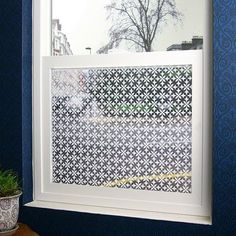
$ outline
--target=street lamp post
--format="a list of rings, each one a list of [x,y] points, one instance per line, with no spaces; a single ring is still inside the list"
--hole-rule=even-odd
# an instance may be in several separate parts
[[[90,47],[86,47],[85,49],[90,51],[90,56],[91,54],[92,48]]]

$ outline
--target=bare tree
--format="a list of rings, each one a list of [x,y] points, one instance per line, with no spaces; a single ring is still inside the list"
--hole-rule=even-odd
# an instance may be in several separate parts
[[[109,34],[110,40],[107,45],[104,46],[98,50],[98,53],[104,53],[113,48],[119,46],[122,41],[128,41],[131,43],[130,45],[134,46],[140,50],[148,52],[152,51],[153,43],[161,26],[165,23],[171,18],[175,20],[181,20],[182,15],[177,9],[176,5],[175,0],[112,0],[111,4],[107,5],[106,8],[108,12],[108,19],[111,19],[112,25],[109,30]]]

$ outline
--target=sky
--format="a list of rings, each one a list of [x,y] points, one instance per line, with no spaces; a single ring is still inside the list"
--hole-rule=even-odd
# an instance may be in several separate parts
[[[62,32],[66,34],[74,55],[81,55],[90,53],[84,48],[88,47],[92,47],[92,53],[96,53],[97,50],[108,42],[109,38],[107,33],[110,25],[110,23],[107,19],[107,13],[104,7],[105,5],[109,4],[110,0],[53,0],[53,6],[52,15],[53,19],[59,19],[62,26]],[[203,36],[204,14],[204,10],[203,5],[205,0],[176,0],[176,4],[179,11],[182,12],[184,16],[181,24],[174,25],[173,23],[165,25],[155,41],[153,49],[158,51],[165,50],[169,46],[176,43],[180,43],[183,41],[191,41],[192,36]],[[125,44],[122,44],[121,49],[126,50]]]

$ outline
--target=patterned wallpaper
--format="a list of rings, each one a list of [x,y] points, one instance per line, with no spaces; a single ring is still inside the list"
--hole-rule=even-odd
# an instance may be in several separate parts
[[[232,232],[236,230],[236,148],[236,32],[236,0],[216,0],[214,6],[214,88],[214,164],[213,168],[214,180],[214,224],[218,224],[219,231],[226,232]]]

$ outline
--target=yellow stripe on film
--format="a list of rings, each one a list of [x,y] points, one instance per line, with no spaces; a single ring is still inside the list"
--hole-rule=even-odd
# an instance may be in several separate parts
[[[128,178],[124,178],[119,180],[115,180],[107,183],[102,186],[107,187],[114,187],[129,183],[130,184],[134,182],[140,181],[153,180],[157,180],[170,179],[175,178],[190,177],[192,176],[190,171],[187,173],[169,174],[152,175],[148,176],[136,176]]]

